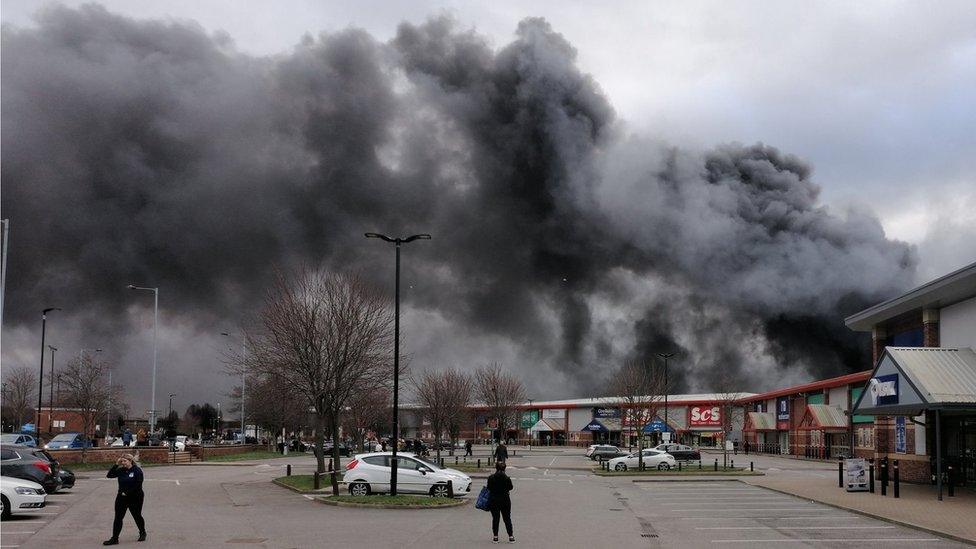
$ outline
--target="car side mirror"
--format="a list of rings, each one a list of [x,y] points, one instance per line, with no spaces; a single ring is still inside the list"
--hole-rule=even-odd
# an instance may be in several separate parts
[[[428,471],[427,469],[419,469],[420,473],[424,475],[426,475]]]

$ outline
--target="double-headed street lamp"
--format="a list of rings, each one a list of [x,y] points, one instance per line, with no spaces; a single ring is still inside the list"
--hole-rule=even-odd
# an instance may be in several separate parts
[[[48,312],[55,311],[61,311],[61,308],[54,307],[52,308],[45,308],[42,312],[42,330],[41,353],[39,385],[38,404],[35,419],[35,434],[39,439],[40,431],[40,415],[42,403],[43,381],[43,369],[45,349],[46,321],[46,316]]]
[[[49,393],[49,432],[52,432],[53,424],[53,398],[55,386],[55,353],[59,350],[55,346],[47,345],[51,352],[51,387]]]
[[[668,381],[668,359],[672,358],[676,354],[672,352],[673,353],[658,353],[657,356],[664,359],[665,366],[664,375],[664,379],[665,401],[664,399],[665,407],[665,416],[664,420],[665,426],[665,432],[668,432],[669,425],[668,414],[668,394],[670,389]],[[670,440],[670,433],[669,436],[669,442]]]
[[[418,234],[403,238],[393,238],[377,233],[365,233],[366,238],[378,238],[395,245],[396,251],[395,286],[395,331],[394,354],[394,378],[393,401],[393,416],[392,435],[393,439],[391,469],[391,495],[395,496],[397,492],[397,464],[396,460],[399,435],[398,408],[399,349],[400,274],[400,245],[420,239],[428,240],[432,237],[428,234]]]
[[[156,382],[157,348],[158,303],[159,287],[139,287],[131,284],[126,287],[131,290],[152,291],[154,294],[154,318],[153,341],[153,359],[151,404],[150,415],[150,432],[155,432],[156,422],[156,411],[155,404]]]
[[[246,339],[242,341],[242,369],[241,406],[241,418],[242,444],[246,444],[245,417],[245,385],[247,350],[246,343]],[[221,332],[221,335],[233,338],[232,334],[225,332]]]

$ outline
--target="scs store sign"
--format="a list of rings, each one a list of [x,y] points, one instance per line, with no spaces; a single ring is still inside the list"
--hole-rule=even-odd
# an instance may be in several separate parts
[[[712,407],[708,406],[694,406],[689,408],[689,416],[688,425],[694,427],[722,427],[720,407],[716,406]]]

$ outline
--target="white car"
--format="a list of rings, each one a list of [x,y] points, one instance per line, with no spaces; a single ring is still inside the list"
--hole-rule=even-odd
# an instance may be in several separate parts
[[[643,462],[645,468],[656,468],[660,470],[669,470],[677,466],[674,457],[667,453],[654,449],[643,449]],[[637,451],[629,455],[612,459],[608,462],[611,470],[620,471],[625,471],[629,469],[637,469],[639,466],[639,455]]]
[[[449,495],[448,481],[452,483],[454,495],[462,495],[470,492],[472,482],[470,477],[463,473],[453,469],[440,467],[411,453],[397,453],[397,493],[414,493],[429,494],[436,497],[445,497]],[[390,463],[392,452],[380,452],[356,455],[354,459],[347,464],[344,480],[348,485],[350,494],[358,496],[364,496],[375,492],[390,492],[391,472]]]
[[[2,501],[2,520],[10,519],[12,514],[30,513],[46,506],[46,494],[44,489],[41,485],[34,482],[17,478],[2,476],[0,480],[0,501]]]

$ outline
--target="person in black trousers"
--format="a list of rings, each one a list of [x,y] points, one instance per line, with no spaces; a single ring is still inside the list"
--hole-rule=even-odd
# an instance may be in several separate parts
[[[465,443],[465,457],[469,456],[473,456],[472,448],[473,446],[471,440],[466,440]]]
[[[139,530],[139,536],[138,541],[145,541],[147,536],[144,520],[142,516],[142,510],[144,499],[144,493],[142,487],[144,477],[141,469],[135,462],[135,457],[131,454],[124,454],[107,473],[107,478],[118,478],[118,491],[115,501],[115,514],[112,537],[108,540],[104,541],[102,545],[115,545],[119,543],[119,536],[126,511],[130,512]]]
[[[497,461],[495,465],[496,472],[487,478],[487,487],[490,495],[489,500],[489,508],[492,518],[493,543],[498,543],[499,518],[503,519],[509,538],[509,543],[515,543],[511,518],[511,502],[509,493],[514,489],[511,478],[505,472],[506,466],[505,461]]]
[[[508,453],[507,448],[504,443],[500,441],[493,454],[493,455],[497,462],[502,462],[507,461],[508,457]]]

